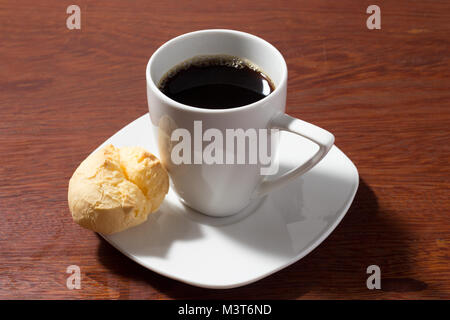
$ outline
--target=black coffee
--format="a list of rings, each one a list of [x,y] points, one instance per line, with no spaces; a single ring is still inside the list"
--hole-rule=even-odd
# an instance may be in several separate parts
[[[271,80],[260,70],[250,62],[244,60],[236,57],[220,55],[221,56],[201,56],[195,57],[175,67],[162,78],[159,84],[159,88],[165,95],[178,102],[194,107],[210,109],[225,109],[243,106],[257,101],[265,97],[274,91],[274,86]]]

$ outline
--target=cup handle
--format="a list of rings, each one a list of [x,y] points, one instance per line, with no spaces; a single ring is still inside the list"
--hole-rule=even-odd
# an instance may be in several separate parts
[[[310,140],[319,146],[319,150],[307,162],[275,179],[267,180],[263,180],[252,195],[252,198],[256,198],[265,194],[295,178],[303,174],[312,168],[325,157],[325,156],[334,144],[334,136],[329,132],[312,124],[292,117],[283,113],[281,113],[273,118],[270,124],[270,128],[274,128],[285,131],[292,132]]]

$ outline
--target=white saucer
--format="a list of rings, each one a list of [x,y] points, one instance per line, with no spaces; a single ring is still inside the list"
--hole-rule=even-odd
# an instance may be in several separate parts
[[[232,288],[249,284],[276,272],[301,259],[319,245],[336,227],[347,211],[357,191],[359,180],[356,167],[335,145],[323,160],[309,172],[287,185],[256,201],[237,215],[224,218],[212,218],[199,213],[183,205],[171,190],[157,213],[151,214],[144,224],[110,236],[101,235],[111,244],[128,257],[147,268],[168,277],[196,286],[210,288]],[[102,145],[111,143],[116,146],[139,145],[157,155],[158,152],[153,140],[149,115],[147,114],[129,124],[110,138]],[[315,152],[316,146],[310,142],[288,133],[282,132],[279,157],[282,161],[280,165],[281,173],[306,160]]]

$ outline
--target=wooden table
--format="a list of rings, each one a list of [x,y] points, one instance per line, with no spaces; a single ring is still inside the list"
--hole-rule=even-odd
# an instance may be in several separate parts
[[[81,30],[67,30],[66,9],[72,1],[2,1],[0,5],[0,298],[101,299],[161,299],[172,298],[395,299],[450,298],[450,221],[449,217],[450,101],[449,61],[450,1],[295,1],[107,1],[75,1],[81,7]],[[327,129],[336,135],[336,144],[355,162],[360,174],[360,186],[353,205],[341,223],[328,239],[301,261],[259,282],[238,289],[210,290],[193,287],[161,276],[134,263],[93,233],[73,224],[67,204],[67,186],[74,169],[93,149],[118,130],[147,111],[144,69],[149,57],[161,44],[179,34],[205,28],[229,28],[250,32],[272,42],[283,54],[289,66],[288,113]],[[67,290],[66,285],[66,267],[72,264],[80,265],[82,275],[81,290]],[[367,290],[366,267],[373,264],[381,266],[382,290]],[[366,8],[374,2],[381,7],[381,30],[368,30]]]

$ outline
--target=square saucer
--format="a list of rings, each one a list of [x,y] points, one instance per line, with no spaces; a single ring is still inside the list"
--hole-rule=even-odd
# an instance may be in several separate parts
[[[230,217],[220,218],[209,217],[185,206],[171,189],[158,211],[150,215],[145,223],[114,235],[101,235],[105,240],[132,260],[153,271],[173,279],[196,286],[215,289],[239,287],[251,283],[268,276],[300,260],[325,240],[341,221],[351,204],[358,188],[359,180],[357,169],[348,157],[334,145],[325,158],[310,171],[286,185],[261,198],[257,199],[241,212]],[[141,146],[158,156],[157,146],[154,142],[149,113],[127,125],[102,144],[99,148],[111,143],[117,147],[128,146]],[[296,135],[281,131],[279,151],[280,167],[280,174],[306,161],[317,150],[317,146],[311,142]]]

